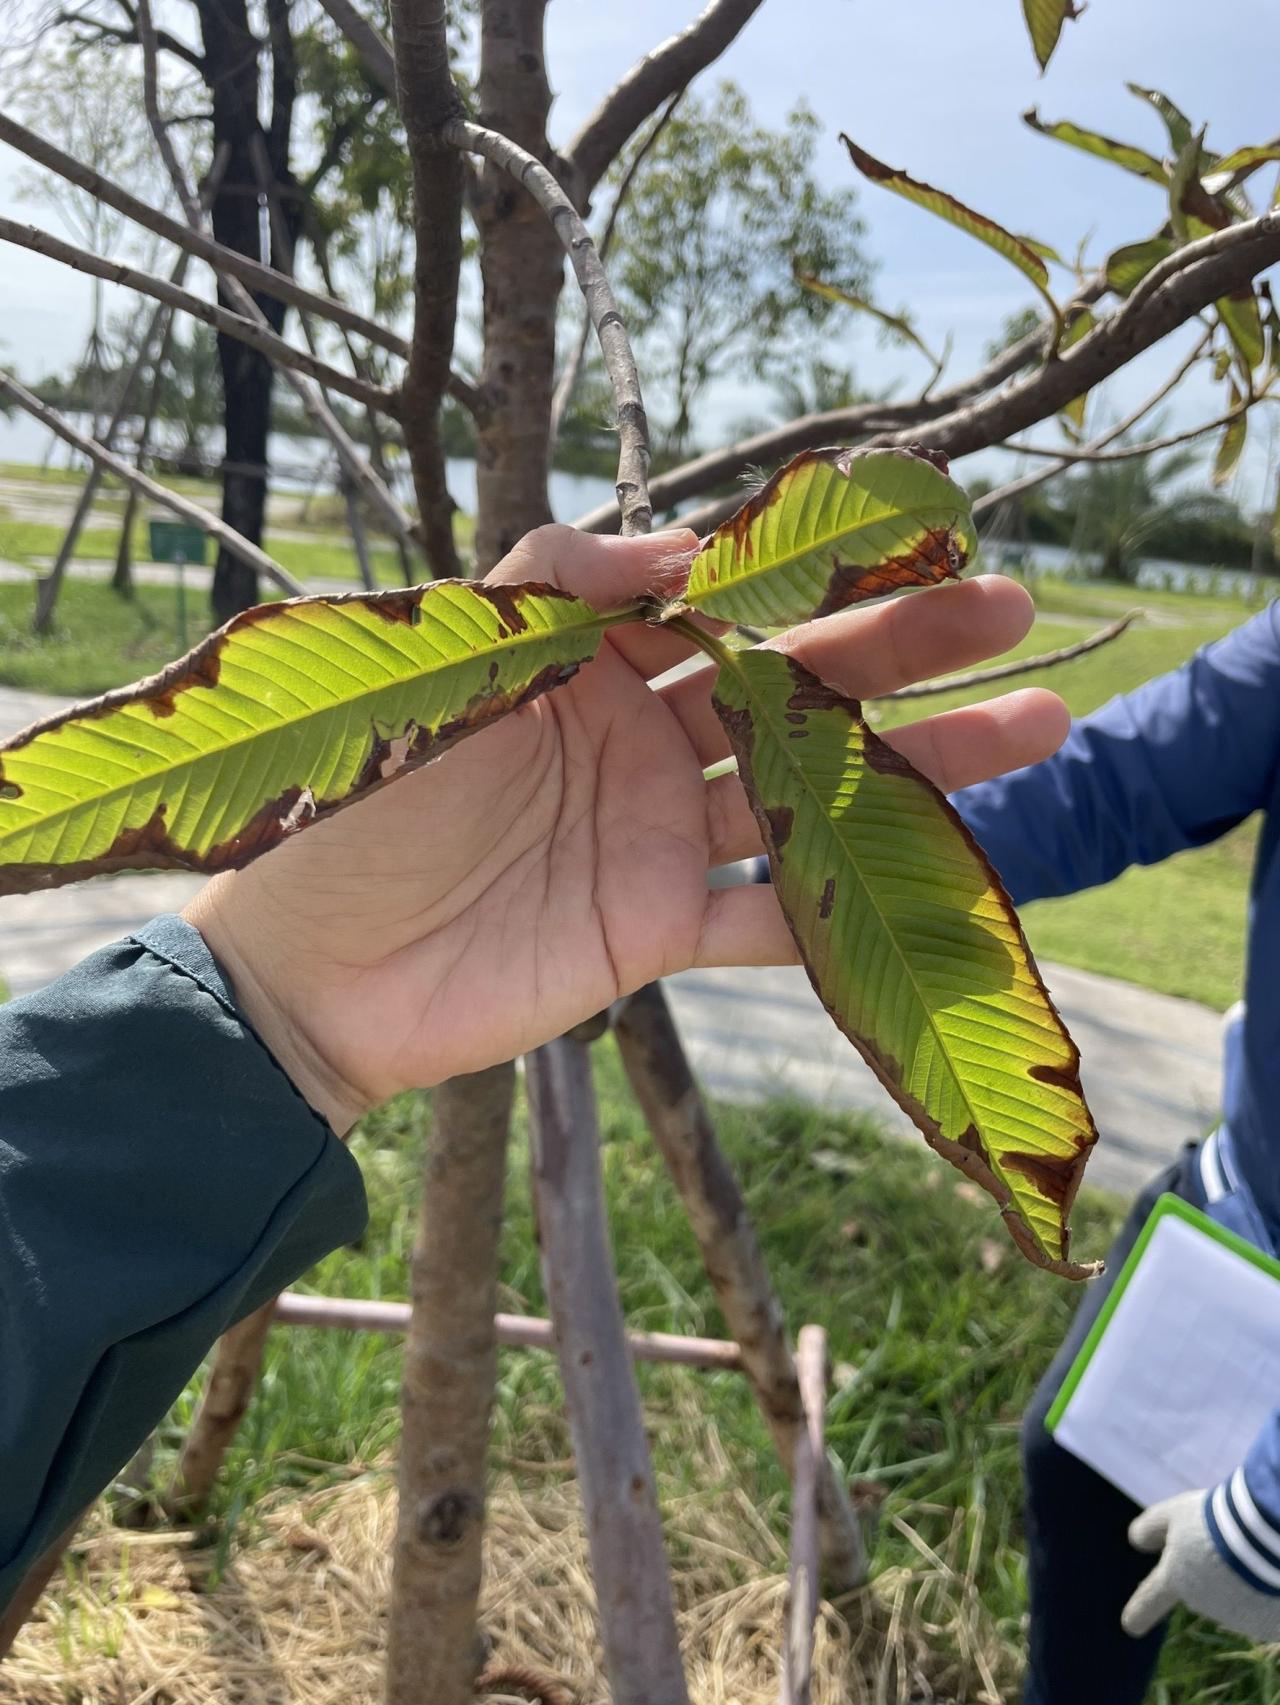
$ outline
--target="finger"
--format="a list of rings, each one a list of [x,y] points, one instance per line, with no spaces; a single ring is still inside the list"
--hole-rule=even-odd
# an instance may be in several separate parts
[[[555,585],[602,610],[615,609],[649,592],[666,597],[683,590],[691,554],[699,542],[693,532],[680,528],[630,538],[585,533],[564,525],[547,525],[527,534],[485,578],[490,582],[542,581]],[[661,673],[690,656],[696,648],[682,636],[665,628],[639,623],[612,631],[611,642],[646,679]]]
[[[997,576],[984,576],[864,610],[846,612],[799,627],[775,642],[840,691],[859,698],[892,691],[913,681],[984,661],[1014,646],[1027,633],[1035,613],[1028,594],[1016,582]],[[711,704],[710,694],[717,670],[713,664],[661,689],[663,700],[681,722],[704,767],[728,755],[728,741]]]
[[[1057,751],[1070,725],[1069,713],[1058,696],[1043,689],[1024,689],[977,706],[963,707],[890,732],[884,739],[945,793],[1039,761]],[[708,825],[712,865],[725,864],[763,852],[760,832],[739,777],[726,774],[707,783]]]
[[[1149,1507],[1140,1513],[1131,1523],[1128,1530],[1128,1538],[1131,1546],[1142,1552],[1157,1552],[1163,1549],[1167,1539],[1170,1517],[1169,1505],[1172,1500],[1165,1500]]]
[[[694,968],[713,968],[793,964],[799,961],[798,951],[771,884],[751,884],[709,891],[702,926],[693,961]]]
[[[1125,1632],[1134,1637],[1140,1637],[1148,1633],[1171,1614],[1179,1602],[1179,1595],[1173,1588],[1162,1566],[1158,1564],[1131,1596],[1122,1613],[1121,1623]]]

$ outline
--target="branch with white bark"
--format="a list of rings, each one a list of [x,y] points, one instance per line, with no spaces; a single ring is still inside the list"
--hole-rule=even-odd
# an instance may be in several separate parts
[[[1143,614],[1142,610],[1133,610],[1082,640],[1036,656],[1014,660],[987,668],[913,684],[887,694],[869,695],[867,703],[914,699],[983,686],[1068,662],[1095,650],[1119,637]]]

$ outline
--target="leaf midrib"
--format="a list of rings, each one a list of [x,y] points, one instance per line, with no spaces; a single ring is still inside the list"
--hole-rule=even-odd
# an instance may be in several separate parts
[[[100,810],[116,799],[128,797],[150,781],[211,761],[222,761],[241,747],[303,728],[310,721],[358,706],[361,701],[391,691],[412,687],[416,682],[499,651],[509,652],[537,642],[550,642],[560,635],[575,635],[615,624],[619,617],[592,612],[591,619],[542,630],[530,629],[454,658],[446,658],[431,667],[419,668],[399,680],[391,679],[344,699],[336,699],[266,728],[248,731],[201,753],[147,771],[117,785],[39,815],[34,824],[18,825],[7,831],[0,829],[0,846],[14,835],[44,831],[84,810]],[[111,717],[104,720],[97,732],[107,738]]]

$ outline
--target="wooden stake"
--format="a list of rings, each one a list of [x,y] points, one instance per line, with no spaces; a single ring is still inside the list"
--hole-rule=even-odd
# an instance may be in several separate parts
[[[207,1501],[228,1448],[247,1409],[254,1390],[275,1306],[274,1300],[256,1310],[223,1334],[215,1348],[213,1365],[200,1409],[182,1450],[174,1486],[166,1502],[171,1512],[186,1514],[200,1509]]]
[[[781,1705],[810,1705],[815,1631],[819,1596],[819,1561],[818,1466],[825,1458],[824,1427],[827,1356],[826,1333],[821,1327],[809,1325],[800,1330],[796,1366],[804,1405],[804,1427],[797,1447],[793,1491],[788,1606],[784,1632],[783,1663],[780,1693]]]

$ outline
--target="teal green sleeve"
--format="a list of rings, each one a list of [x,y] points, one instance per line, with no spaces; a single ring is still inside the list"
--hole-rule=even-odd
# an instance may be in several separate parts
[[[364,1228],[367,1208],[359,1168],[325,1122],[310,1108],[236,1009],[234,997],[200,935],[174,916],[98,952],[38,994],[0,1007],[0,1608],[15,1592],[30,1567],[130,1458],[185,1385],[219,1334]]]

